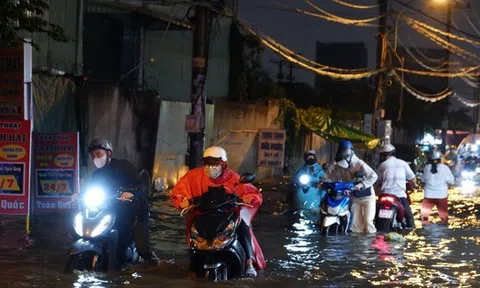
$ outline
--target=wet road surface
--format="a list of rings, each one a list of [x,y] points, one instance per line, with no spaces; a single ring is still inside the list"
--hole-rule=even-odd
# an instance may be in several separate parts
[[[32,221],[32,233],[27,238],[24,234],[24,217],[0,215],[0,287],[212,287],[338,287],[369,286],[478,287],[480,280],[480,197],[465,198],[457,191],[452,191],[450,198],[450,224],[446,226],[433,223],[422,227],[421,222],[417,220],[417,228],[409,233],[404,244],[388,243],[384,241],[384,235],[380,233],[370,236],[363,235],[321,236],[313,223],[317,219],[313,216],[294,214],[281,214],[284,206],[280,200],[282,192],[267,190],[264,194],[264,205],[254,221],[254,230],[267,258],[267,270],[256,279],[245,279],[218,284],[213,284],[193,278],[187,270],[188,264],[184,234],[184,219],[170,206],[167,197],[161,197],[152,204],[152,229],[151,240],[154,249],[162,260],[160,266],[154,268],[137,265],[111,276],[91,273],[77,273],[69,275],[63,273],[68,247],[71,241],[68,235],[69,217],[55,215],[34,217]],[[418,193],[412,196],[414,213],[417,219],[422,193]],[[438,220],[438,214],[434,212],[434,222]]]

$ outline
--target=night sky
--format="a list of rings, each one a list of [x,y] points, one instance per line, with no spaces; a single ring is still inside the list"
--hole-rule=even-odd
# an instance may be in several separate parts
[[[272,37],[284,45],[305,56],[310,59],[315,60],[315,46],[317,41],[324,42],[353,42],[364,41],[369,53],[368,63],[371,68],[376,67],[376,27],[365,27],[349,26],[294,12],[288,11],[269,0],[240,0],[239,17],[245,20],[265,34]],[[453,9],[453,22],[462,30],[480,36],[480,21],[475,17],[480,15],[480,1],[470,0],[472,9],[468,10],[462,9]],[[374,17],[378,15],[378,8],[370,9],[357,9],[345,7],[330,0],[311,0],[314,4],[329,12],[346,18],[361,19]],[[441,48],[412,29],[404,22],[400,21],[399,37],[408,46],[410,37],[417,47],[436,48]],[[446,8],[431,3],[440,0],[402,0],[402,1],[418,8],[439,20],[446,21]],[[451,86],[459,93],[468,98],[474,98],[474,88],[467,85],[461,80],[451,80]],[[304,82],[314,85],[314,76],[313,72],[298,69],[294,72],[297,81]],[[445,31],[445,26],[434,22],[405,7],[404,13],[417,19],[423,21]],[[265,65],[274,78],[277,71],[276,66],[268,62],[273,59],[277,60],[281,57],[268,51],[264,58]],[[303,0],[280,0],[276,3],[283,3],[293,7],[315,12]],[[376,0],[342,0],[346,2],[362,5],[371,5],[376,4]],[[479,49],[468,44],[463,44],[459,46],[477,54]],[[395,5],[389,5],[389,10],[400,11],[403,6]],[[465,15],[467,15],[477,31],[470,25]],[[451,62],[456,59],[452,57]],[[468,64],[464,62],[468,66],[473,66]]]

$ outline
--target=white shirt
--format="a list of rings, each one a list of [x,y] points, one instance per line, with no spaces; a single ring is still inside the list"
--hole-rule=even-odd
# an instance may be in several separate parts
[[[362,190],[369,187],[372,189],[372,193],[371,198],[375,199],[375,194],[373,190],[373,186],[376,181],[378,177],[371,167],[362,160],[355,155],[353,155],[350,163],[350,167],[347,169],[341,167],[335,162],[327,169],[325,182],[353,182],[355,179],[355,172],[361,171],[365,173],[364,182],[363,180],[359,185]]]
[[[393,156],[391,156],[381,164],[378,169],[378,183],[381,184],[381,189],[382,193],[392,194],[400,198],[407,198],[406,189],[406,182],[415,178],[415,174],[406,162]]]
[[[449,167],[443,164],[437,164],[437,173],[433,174],[431,170],[432,165],[430,164],[425,167],[424,172],[421,179],[424,184],[424,198],[439,199],[447,198],[448,194],[448,184],[455,181],[453,176]]]

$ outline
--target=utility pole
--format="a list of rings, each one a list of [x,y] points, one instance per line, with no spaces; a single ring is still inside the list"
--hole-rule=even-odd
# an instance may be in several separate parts
[[[270,63],[276,64],[278,68],[277,79],[277,84],[281,84],[284,78],[283,69],[284,66],[287,62],[282,59],[280,60],[270,60]]]
[[[295,79],[295,77],[293,75],[293,69],[296,68],[294,64],[291,62],[288,63],[289,69],[289,74],[288,78],[290,86],[292,86],[293,82]]]
[[[192,105],[191,115],[187,116],[187,121],[194,121],[194,125],[195,129],[190,129],[189,134],[189,168],[193,169],[201,166],[201,161],[204,149],[205,136],[206,94],[205,96],[207,63],[208,57],[209,26],[208,22],[209,16],[209,10],[205,7],[199,5],[195,7],[194,29],[193,38],[192,77],[191,97]]]
[[[451,39],[449,35],[451,32],[451,26],[452,10],[454,3],[451,3],[451,1],[448,1],[447,6],[447,19],[446,32],[448,33],[446,37],[447,43],[449,44],[451,43]],[[442,135],[441,133],[443,148],[446,149],[447,141],[448,123],[448,119],[444,119],[441,127]],[[450,63],[450,53],[451,55],[449,48],[447,48],[446,51],[446,61],[447,59],[446,68],[446,72],[449,73]],[[447,78],[447,88],[449,85],[449,78]]]
[[[377,69],[385,69],[387,66],[387,17],[386,17],[388,6],[388,0],[377,0],[379,7],[379,15],[382,16],[379,21],[379,25],[377,35]],[[375,102],[373,122],[373,126],[374,134],[377,134],[378,130],[378,124],[380,119],[384,117],[385,94],[387,77],[387,70],[378,74],[378,78],[376,90],[377,91],[376,96]]]

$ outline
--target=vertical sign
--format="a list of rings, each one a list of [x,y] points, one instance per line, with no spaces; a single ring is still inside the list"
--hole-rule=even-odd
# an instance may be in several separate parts
[[[31,125],[30,121],[1,120],[0,123],[0,214],[8,214],[27,215],[29,210],[30,171],[31,129]]]
[[[364,122],[363,131],[367,133],[372,133],[373,117],[373,115],[371,114],[364,114]]]
[[[5,119],[23,120],[25,111],[24,102],[25,98],[24,85],[24,46],[21,45],[17,48],[4,48],[0,49],[0,118]]]
[[[284,168],[284,156],[286,135],[285,130],[277,129],[259,129],[259,138],[258,157],[257,166],[276,168]]]
[[[33,206],[35,212],[55,212],[68,210],[72,209],[71,196],[78,190],[79,182],[79,159],[78,154],[79,140],[78,133],[46,133],[38,134],[34,134],[35,160],[35,170],[34,174],[35,180],[35,188],[36,192]]]

